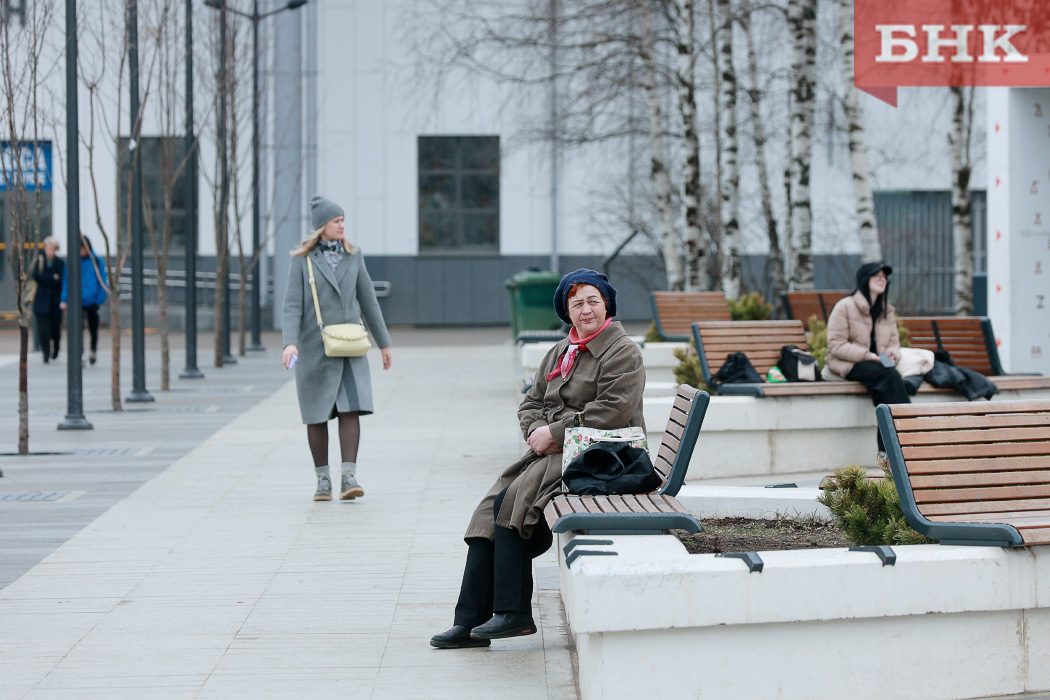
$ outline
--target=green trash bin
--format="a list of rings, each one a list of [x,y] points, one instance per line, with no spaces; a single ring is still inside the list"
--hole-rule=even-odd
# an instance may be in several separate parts
[[[563,325],[555,312],[553,304],[554,294],[562,277],[549,271],[529,270],[517,273],[504,282],[510,293],[511,319],[511,328],[514,338],[523,330],[555,330]]]

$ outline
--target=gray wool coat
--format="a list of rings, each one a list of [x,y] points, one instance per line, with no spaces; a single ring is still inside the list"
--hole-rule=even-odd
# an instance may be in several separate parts
[[[306,261],[308,255],[313,265],[321,316],[325,325],[363,322],[374,338],[374,344],[381,348],[390,347],[390,338],[360,249],[351,254],[344,254],[334,272],[324,257],[319,245],[305,256],[292,256],[282,318],[283,346],[296,345],[300,354],[294,369],[303,424],[323,423],[334,417],[335,412],[359,412],[367,415],[374,411],[367,356],[348,358],[326,357],[312,298]]]
[[[526,438],[539,427],[549,424],[554,442],[562,446],[566,429],[573,426],[575,413],[582,411],[586,427],[613,429],[636,426],[644,428],[642,401],[645,382],[645,372],[641,354],[636,344],[628,338],[621,324],[616,321],[588,345],[588,350],[580,353],[567,378],[557,375],[548,382],[546,377],[558,364],[568,347],[568,339],[561,340],[544,357],[533,383],[519,407],[518,414],[522,435]],[[494,538],[494,525],[516,529],[522,537],[534,539],[534,553],[543,552],[550,544],[550,532],[542,527],[544,538],[532,538],[547,503],[561,491],[562,452],[539,456],[530,449],[502,473],[476,508],[463,538]],[[504,488],[508,489],[498,516],[494,520],[493,507],[496,497]]]

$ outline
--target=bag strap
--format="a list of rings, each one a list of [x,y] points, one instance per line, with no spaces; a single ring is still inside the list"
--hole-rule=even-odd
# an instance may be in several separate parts
[[[308,253],[307,255],[307,263],[309,274],[309,278],[315,311],[319,328],[323,331],[323,321],[321,315],[318,298],[316,290],[316,284],[312,262]]]

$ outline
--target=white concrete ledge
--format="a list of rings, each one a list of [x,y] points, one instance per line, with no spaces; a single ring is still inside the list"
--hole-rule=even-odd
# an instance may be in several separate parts
[[[873,405],[868,394],[795,397],[750,397],[718,396],[712,397],[691,461],[687,479],[691,481],[710,478],[769,475],[833,470],[851,464],[874,468],[876,452],[876,424]],[[658,446],[674,400],[673,396],[647,395],[644,399],[644,416],[651,448]],[[992,400],[999,401],[1050,397],[1050,391],[1003,391]],[[966,400],[959,394],[920,394],[912,398],[917,403],[923,403]]]
[[[826,519],[832,518],[830,511],[815,500],[822,492],[817,488],[766,488],[759,486],[706,486],[686,484],[677,495],[677,500],[703,523],[704,519],[734,517],[774,519],[779,515],[792,518],[810,516]]]
[[[613,545],[585,547],[615,551],[617,556],[580,557],[567,569],[562,555],[562,590],[570,626],[578,644],[580,688],[584,699],[651,697],[859,699],[905,698],[948,700],[1050,690],[1050,666],[1044,662],[1050,652],[1050,548],[1010,549],[929,545],[894,547],[897,565],[884,567],[876,554],[842,549],[762,552],[763,571],[751,574],[742,560],[690,554],[671,536],[612,536]]]

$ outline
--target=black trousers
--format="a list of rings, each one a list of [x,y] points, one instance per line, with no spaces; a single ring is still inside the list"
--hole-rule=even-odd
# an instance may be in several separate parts
[[[61,323],[62,317],[61,313],[55,314],[42,314],[36,313],[36,327],[38,348],[43,354],[45,363],[52,358],[57,358],[59,351],[61,332]]]
[[[99,305],[92,304],[83,306],[84,315],[87,320],[90,339],[90,350],[92,353],[97,352],[99,324]]]
[[[862,383],[869,390],[874,405],[910,403],[910,397],[900,375],[895,368],[889,368],[882,366],[880,362],[868,361],[856,363],[852,370],[846,375],[845,379]],[[885,447],[881,434],[877,428],[877,442],[879,451],[884,451]]]
[[[459,598],[455,610],[454,624],[473,628],[488,621],[494,613],[518,612],[531,613],[531,600],[533,591],[532,558],[540,553],[534,552],[533,542],[520,536],[516,530],[496,525],[494,542],[484,538],[468,538],[468,551]],[[496,497],[493,508],[493,519],[497,516],[506,494],[505,490]],[[546,527],[546,523],[541,519],[536,528]]]

